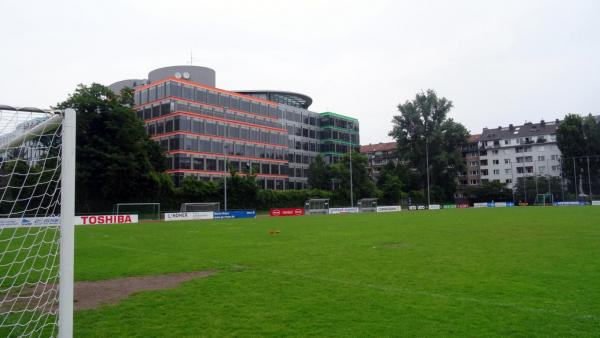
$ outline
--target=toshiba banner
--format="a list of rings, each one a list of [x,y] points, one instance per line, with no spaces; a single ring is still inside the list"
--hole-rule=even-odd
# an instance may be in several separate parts
[[[276,216],[274,217],[281,216],[302,216],[306,213],[305,212],[303,208],[274,208],[270,209],[270,216]]]
[[[75,225],[102,224],[117,224],[134,223],[138,223],[138,214],[132,215],[99,215],[79,216],[75,216]]]

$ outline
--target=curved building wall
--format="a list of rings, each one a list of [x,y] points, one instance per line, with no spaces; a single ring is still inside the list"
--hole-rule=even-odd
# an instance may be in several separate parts
[[[170,77],[179,77],[182,79],[214,87],[216,86],[215,74],[214,70],[206,67],[186,65],[182,66],[174,66],[159,68],[151,71],[148,75],[148,81],[153,82],[158,81]]]
[[[108,86],[110,90],[111,90],[115,93],[119,93],[122,89],[126,87],[133,88],[137,87],[146,83],[146,79],[129,79],[125,80],[122,80],[114,83]]]

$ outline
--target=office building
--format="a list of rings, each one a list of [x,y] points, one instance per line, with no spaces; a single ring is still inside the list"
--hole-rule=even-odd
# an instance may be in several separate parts
[[[207,180],[222,179],[232,168],[243,175],[251,172],[256,175],[260,186],[267,189],[298,189],[307,188],[308,167],[317,155],[321,153],[327,162],[335,162],[352,147],[359,148],[359,122],[355,119],[330,112],[318,113],[308,110],[313,100],[305,95],[287,91],[255,90],[228,91],[216,87],[215,71],[209,68],[196,66],[174,66],[156,69],[150,72],[147,79],[135,79],[119,81],[109,86],[115,93],[126,87],[133,88],[137,116],[144,121],[148,134],[164,148],[167,159],[168,172],[173,175],[175,184],[179,185],[183,178],[190,175]]]

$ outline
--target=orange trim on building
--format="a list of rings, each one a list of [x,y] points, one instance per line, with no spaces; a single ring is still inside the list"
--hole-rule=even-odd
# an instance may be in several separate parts
[[[272,162],[276,163],[285,164],[290,163],[285,160],[281,160],[265,158],[251,157],[236,155],[229,155],[212,153],[204,152],[193,151],[183,150],[173,150],[171,151],[166,151],[165,154],[179,154],[202,155],[227,158],[232,158],[251,161],[268,162]]]
[[[140,109],[148,105],[152,105],[158,102],[166,100],[177,100],[186,102],[198,105],[221,109],[222,111],[226,110],[235,112],[248,115],[264,118],[278,121],[280,119],[274,117],[266,116],[250,112],[243,111],[238,109],[224,107],[211,104],[194,101],[189,99],[181,98],[173,96],[167,96],[167,97],[150,101],[146,103],[139,105],[135,106],[134,109]]]
[[[202,174],[225,175],[229,174],[228,172],[220,171],[209,171],[203,170],[183,169],[174,169],[170,170],[166,170],[165,172],[170,174],[173,173],[195,173]],[[290,177],[288,175],[266,174],[256,174],[256,176],[261,177],[266,177],[279,178],[286,179]],[[242,173],[238,173],[236,172],[237,175],[244,176],[248,174]]]
[[[135,92],[143,90],[151,87],[157,85],[171,81],[180,83],[192,86],[209,90],[213,90],[217,92],[231,95],[235,96],[249,100],[268,104],[275,107],[279,106],[279,104],[275,102],[246,95],[245,95],[230,91],[213,87],[195,82],[182,79],[178,79],[174,77],[168,77],[158,81],[139,87],[134,88]]]
[[[162,137],[166,137],[174,135],[182,135],[180,134],[186,135],[201,136],[209,138],[215,138],[225,140],[237,141],[241,141],[246,143],[250,143],[275,147],[282,148],[289,148],[285,145],[274,144],[257,141],[248,141],[248,140],[232,138],[220,136],[216,136],[204,134],[185,131],[174,131],[172,132],[164,133],[156,135],[151,137],[152,140],[157,139]]]
[[[157,120],[165,119],[170,117],[179,116],[183,116],[198,117],[204,119],[222,122],[226,123],[242,125],[251,127],[273,131],[277,131],[288,135],[288,131],[285,129],[276,128],[272,127],[264,126],[246,122],[226,119],[209,116],[193,112],[177,111],[165,115],[150,119],[144,120],[145,123],[159,121]]]

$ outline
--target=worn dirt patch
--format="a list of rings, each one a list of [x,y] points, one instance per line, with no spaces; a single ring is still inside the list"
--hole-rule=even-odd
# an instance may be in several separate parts
[[[83,310],[95,308],[105,304],[115,304],[134,293],[142,291],[166,289],[177,287],[181,283],[192,279],[208,277],[218,272],[213,270],[195,272],[133,277],[129,277],[97,281],[85,281],[75,283],[74,297],[75,301],[74,306],[75,310]]]

